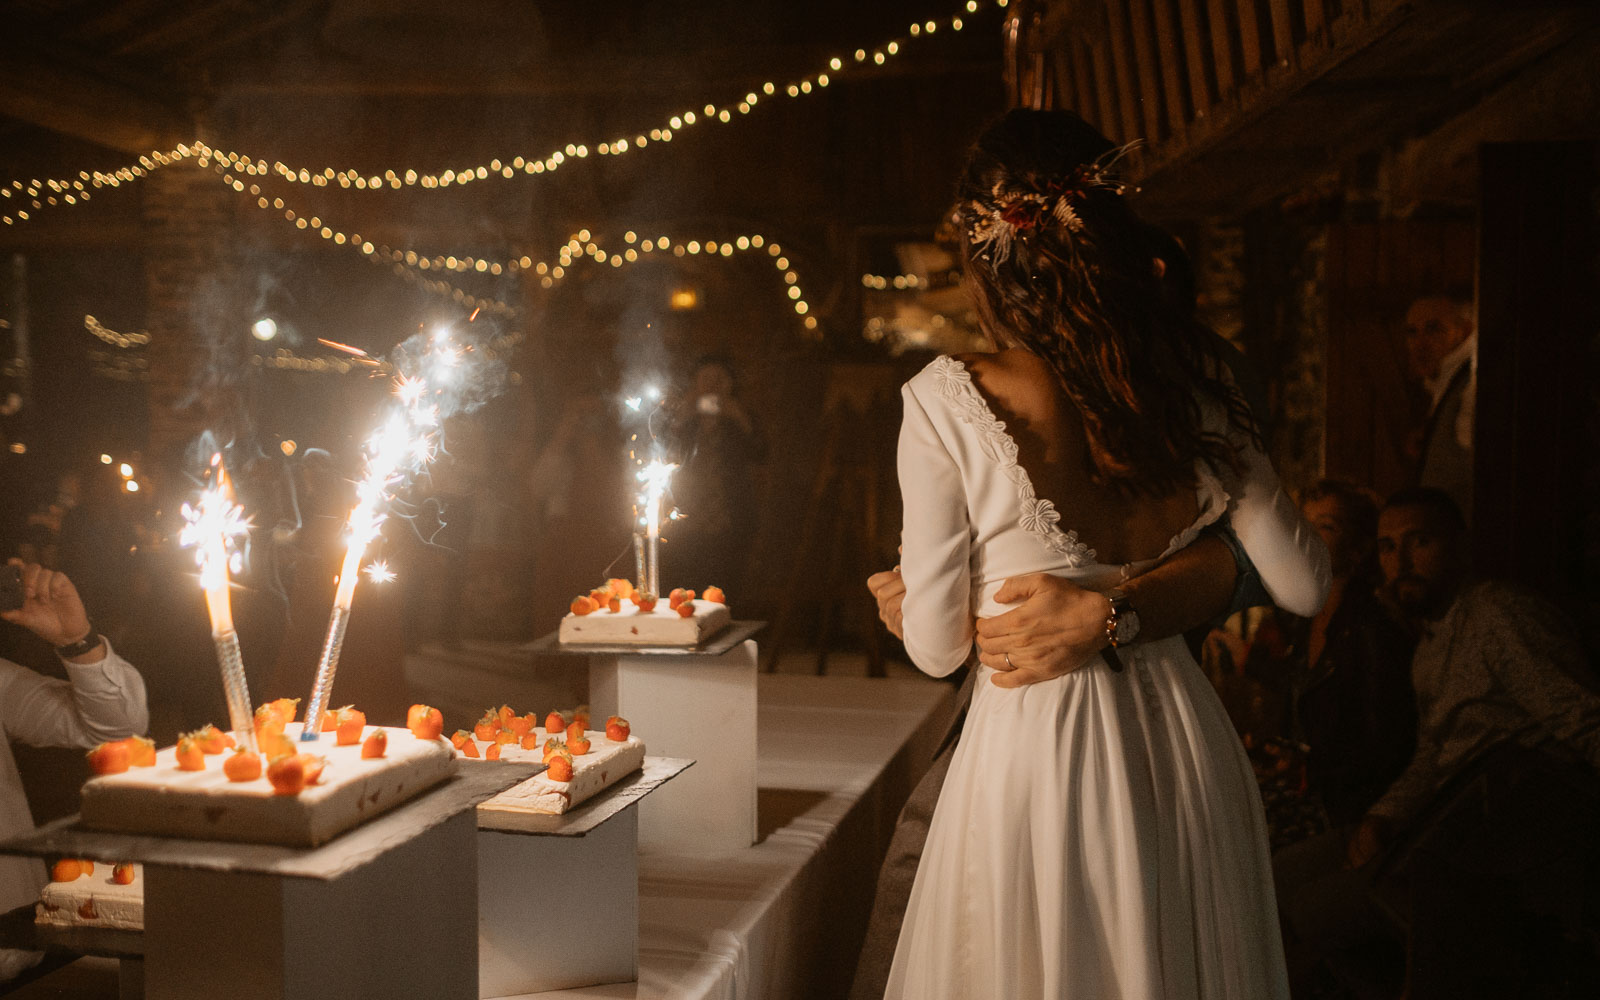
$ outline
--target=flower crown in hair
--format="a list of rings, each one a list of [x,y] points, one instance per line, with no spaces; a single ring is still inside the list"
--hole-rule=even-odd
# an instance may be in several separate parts
[[[1112,168],[1141,143],[1140,139],[1106,152],[1091,163],[1080,165],[1064,177],[1053,178],[1041,190],[1010,188],[997,181],[991,191],[992,203],[987,205],[978,200],[969,201],[966,206],[974,219],[968,231],[969,242],[980,249],[980,253],[996,267],[1009,258],[1015,241],[1054,223],[1060,224],[1069,233],[1081,232],[1085,225],[1077,210],[1090,190],[1099,189],[1120,197],[1131,187]]]

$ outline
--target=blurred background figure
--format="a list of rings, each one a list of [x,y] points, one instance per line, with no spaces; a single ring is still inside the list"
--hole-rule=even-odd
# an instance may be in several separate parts
[[[760,513],[753,501],[754,467],[766,460],[766,440],[739,398],[737,380],[730,359],[709,354],[698,359],[685,393],[672,404],[667,439],[670,453],[681,463],[672,483],[672,501],[686,516],[664,532],[669,542],[662,555],[662,588],[680,586],[702,591],[708,585],[720,585],[735,601],[742,595],[750,547],[756,533]]]
[[[1405,317],[1405,346],[1410,377],[1421,386],[1428,399],[1427,417],[1415,440],[1416,484],[1441,489],[1452,498],[1470,524],[1472,516],[1473,484],[1473,424],[1476,398],[1477,342],[1474,308],[1469,295],[1450,294],[1419,297],[1410,305]]]

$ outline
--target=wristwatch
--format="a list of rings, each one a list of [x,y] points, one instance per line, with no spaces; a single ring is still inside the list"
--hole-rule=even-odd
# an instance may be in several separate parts
[[[1110,610],[1105,622],[1105,630],[1107,641],[1111,647],[1120,647],[1131,643],[1136,640],[1140,630],[1140,621],[1139,614],[1131,605],[1129,596],[1121,589],[1114,589],[1105,594],[1111,604]]]
[[[82,638],[74,642],[61,646],[55,647],[56,654],[63,659],[70,659],[84,655],[96,649],[101,641],[101,637],[91,624],[87,634]]]

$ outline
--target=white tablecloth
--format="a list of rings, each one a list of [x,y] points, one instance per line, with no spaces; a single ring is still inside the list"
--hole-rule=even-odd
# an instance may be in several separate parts
[[[640,857],[640,981],[537,994],[541,1000],[619,998],[641,1000],[815,1000],[845,993],[865,927],[879,862],[900,807],[932,755],[950,717],[952,688],[932,681],[767,675],[760,677],[758,766],[764,806],[780,808],[810,801],[815,803],[750,849],[709,855],[656,854]]]

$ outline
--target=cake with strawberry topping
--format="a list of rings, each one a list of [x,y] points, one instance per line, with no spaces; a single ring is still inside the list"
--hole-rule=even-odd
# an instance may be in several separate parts
[[[439,738],[437,710],[412,729],[356,726],[356,714],[345,708],[316,742],[302,742],[292,703],[285,705],[264,706],[255,723],[259,753],[229,748],[232,737],[211,727],[181,737],[176,745],[155,751],[150,765],[100,772],[82,787],[81,821],[86,828],[117,832],[303,847],[317,846],[445,781],[455,770],[450,744]]]
[[[724,595],[718,587],[708,587],[700,597],[693,590],[675,589],[663,600],[635,590],[627,580],[609,580],[605,586],[575,598],[560,625],[558,639],[564,645],[586,645],[681,647],[699,646],[728,627],[732,620]]]
[[[61,859],[52,867],[51,880],[45,887],[35,908],[37,924],[50,928],[90,927],[123,930],[142,930],[144,923],[144,888],[142,866],[134,863],[107,864],[75,859]]]
[[[450,739],[460,757],[470,760],[496,760],[547,764],[547,770],[488,800],[497,809],[559,815],[571,810],[642,767],[645,754],[644,742],[632,735],[626,720],[613,716],[602,730],[588,730],[588,712],[581,708],[568,713],[550,712],[539,726],[532,725],[533,715],[517,717],[504,705],[498,712],[490,710],[471,733],[459,729]]]

